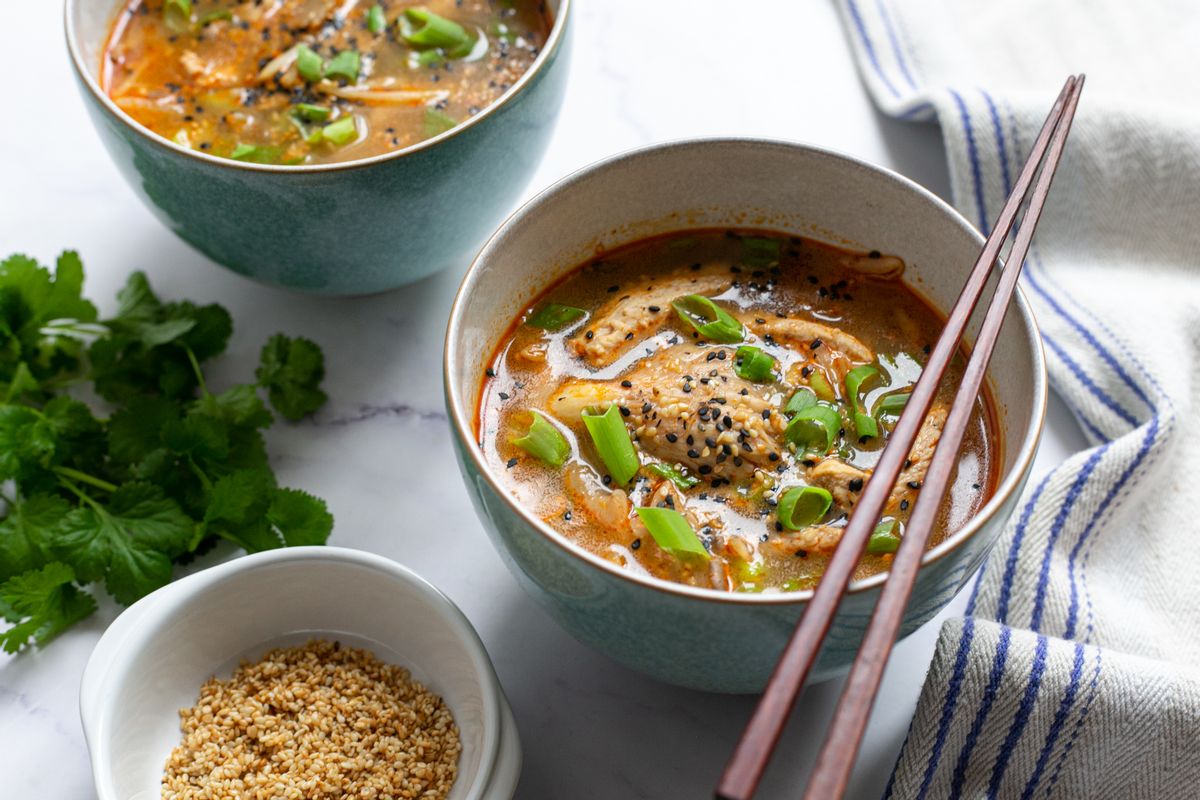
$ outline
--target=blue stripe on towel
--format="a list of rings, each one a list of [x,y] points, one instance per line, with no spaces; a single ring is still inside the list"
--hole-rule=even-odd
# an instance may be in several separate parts
[[[863,49],[867,56],[880,80],[894,97],[899,98],[900,94],[896,88],[886,75],[879,61],[873,44],[868,34],[862,17],[855,0],[847,0],[847,5],[856,29],[863,44]]]
[[[991,800],[997,798],[999,788],[1008,764],[1032,712],[1040,686],[1041,679],[1044,673],[1048,641],[1046,637],[1038,635],[1031,672],[1020,705],[998,754],[989,783],[986,796]]]
[[[1088,696],[1072,730],[1071,734],[1058,758],[1053,772],[1047,785],[1045,797],[1049,798],[1060,776],[1061,771],[1082,729],[1085,720],[1098,693],[1098,683],[1102,667],[1102,650],[1095,648],[1095,660],[1092,677],[1088,689]]]
[[[892,23],[890,15],[886,9],[884,0],[876,0],[875,4],[888,38],[901,73],[909,87],[917,91],[917,85],[908,67],[897,32]]]
[[[970,759],[997,695],[1004,672],[1011,636],[1011,629],[1007,626],[1002,626],[987,684],[982,695],[981,702],[956,763],[952,777],[951,790],[951,799],[960,797]]]
[[[1069,639],[1075,636],[1078,612],[1078,584],[1075,578],[1075,563],[1084,545],[1088,541],[1098,522],[1113,501],[1121,492],[1149,452],[1159,430],[1159,416],[1155,415],[1151,419],[1141,445],[1135,456],[1106,494],[1081,533],[1078,540],[1070,552],[1068,562],[1068,573],[1070,592],[1070,599],[1063,637]],[[1081,580],[1086,583],[1086,576],[1083,571],[1087,568],[1085,561],[1081,569]]]
[[[949,682],[936,736],[916,800],[924,800],[929,789],[941,756],[954,714],[966,669],[969,654],[974,633],[974,619],[968,616],[964,621],[951,678]]]
[[[1074,649],[1074,659],[1069,683],[1051,725],[1033,773],[1030,777],[1021,796],[1021,800],[1031,799],[1044,771],[1047,763],[1064,725],[1069,712],[1073,706],[1078,691],[1084,658],[1084,647],[1077,642]]]
[[[1024,506],[1011,543],[1005,565],[995,616],[997,621],[1007,625],[1008,606],[1021,546],[1034,507],[1038,502],[1053,472],[1043,477]]]
[[[1057,512],[1050,529],[1046,542],[1030,620],[1030,630],[1040,631],[1045,600],[1049,582],[1051,562],[1055,547],[1070,514],[1099,462],[1110,447],[1110,442],[1095,449],[1078,472]]]
[[[979,228],[986,236],[990,230],[986,214],[981,167],[981,163],[972,124],[968,110],[961,96],[952,89],[948,89],[949,93],[957,104],[967,143],[968,153],[972,173],[975,199],[978,212],[978,220]]]
[[[1137,427],[1140,423],[1133,415],[1099,386],[1056,340],[1043,333],[1043,339],[1080,383],[1107,408],[1132,427]],[[1109,436],[1101,435],[1101,439],[1109,439]]]

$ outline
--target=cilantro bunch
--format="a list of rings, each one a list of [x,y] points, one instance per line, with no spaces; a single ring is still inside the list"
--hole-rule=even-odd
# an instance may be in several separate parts
[[[223,352],[233,329],[230,315],[222,306],[160,301],[141,272],[132,274],[119,294],[116,316],[100,321],[95,307],[82,296],[83,266],[75,252],[65,252],[52,271],[19,254],[0,262],[0,494],[5,514],[0,520],[0,614],[11,625],[0,633],[0,647],[11,654],[34,642],[40,646],[96,609],[96,600],[83,587],[100,583],[115,600],[126,605],[171,581],[174,565],[192,558],[224,538],[251,552],[284,546],[324,544],[333,522],[324,502],[299,490],[278,487],[261,434],[275,420],[262,395],[281,416],[295,421],[317,410],[327,398],[319,387],[325,371],[322,352],[312,341],[275,334],[263,348],[255,381],[215,392],[206,383],[203,365]]]

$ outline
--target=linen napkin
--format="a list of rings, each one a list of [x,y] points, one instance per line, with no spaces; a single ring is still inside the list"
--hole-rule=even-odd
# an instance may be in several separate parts
[[[1200,5],[1192,0],[1093,0],[840,0],[840,10],[866,85],[882,111],[900,118],[937,121],[945,133],[955,205],[979,229],[988,231],[1066,75],[1083,70],[1088,76],[1073,131],[1021,281],[1042,330],[1053,387],[1072,410],[1092,444],[1030,487],[982,572],[963,619],[946,622],[887,794],[897,798],[1200,798],[1200,489],[1200,408]]]

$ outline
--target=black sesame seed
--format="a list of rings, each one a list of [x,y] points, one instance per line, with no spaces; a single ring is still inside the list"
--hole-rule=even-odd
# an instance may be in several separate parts
[[[921,483],[918,481],[909,481],[907,484],[908,488],[915,490],[919,490],[921,487]]]
[[[620,385],[625,388],[631,388],[633,384],[632,383],[631,381],[627,380],[622,380]]]
[[[610,485],[612,483],[612,479],[611,475],[605,474],[602,479],[602,483],[606,486]]]
[[[572,518],[572,512],[568,510],[563,515],[563,519],[566,521],[570,521]]]
[[[673,433],[667,433],[666,436],[667,441],[673,443],[678,440],[678,436]]]
[[[608,287],[607,292],[610,293],[615,293],[619,291],[620,287],[618,285],[615,285]]]
[[[863,479],[859,478],[855,478],[848,482],[848,489],[853,492],[858,492],[862,490],[864,483]]]
[[[510,396],[508,393],[504,392],[499,392],[498,395],[501,400],[508,400]]]
[[[621,416],[626,417],[630,416],[631,412],[629,408],[622,406],[619,409]]]
[[[700,458],[700,452],[693,448],[687,451],[687,456],[692,459],[696,459]]]
[[[648,311],[652,313],[657,313],[660,311],[660,307],[656,305],[652,305],[648,307]]]
[[[778,461],[780,457],[778,453],[773,452],[768,455],[770,461],[774,462]]]
[[[906,499],[901,501],[900,506],[899,505],[901,511],[906,511],[909,507],[909,501]]]
[[[492,367],[488,367],[485,372],[488,378],[492,378],[496,377],[496,372]]]
[[[811,350],[816,350],[821,347],[823,343],[821,339],[817,338],[811,342],[810,347]]]
[[[506,467],[510,469],[516,465],[519,461],[518,457],[514,457],[509,459],[506,463]]]
[[[881,253],[877,250],[871,250],[868,254],[868,258],[873,259],[877,259],[881,258]]]
[[[594,332],[590,330],[586,332],[585,337],[588,341],[594,338]]]
[[[699,466],[699,470],[700,474],[705,475],[712,473],[712,467],[707,464],[703,464]]]
[[[641,539],[637,537],[631,544],[631,550],[638,550],[641,545]]]

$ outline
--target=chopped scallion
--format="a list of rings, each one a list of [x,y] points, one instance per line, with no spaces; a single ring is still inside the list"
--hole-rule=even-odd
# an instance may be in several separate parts
[[[208,12],[199,18],[198,23],[198,27],[204,27],[214,22],[221,20],[229,21],[233,19],[233,14],[231,10],[227,9],[219,9]]]
[[[324,126],[321,130],[322,138],[327,141],[339,146],[347,144],[358,136],[357,126],[353,115],[347,115]]]
[[[879,370],[873,366],[868,364],[856,367],[847,373],[845,379],[846,396],[850,403],[854,425],[857,435],[860,439],[878,436],[878,425],[876,419],[864,410],[861,395],[862,386],[879,378]]]
[[[367,17],[367,29],[373,34],[378,34],[383,32],[387,26],[386,16],[383,7],[379,5],[375,5],[370,8]]]
[[[530,411],[534,420],[525,436],[510,439],[510,443],[522,449],[553,467],[562,467],[570,453],[570,446],[565,437],[537,410]]]
[[[167,27],[175,33],[183,33],[191,28],[193,8],[190,0],[165,0],[163,7],[163,20]]]
[[[451,129],[458,124],[456,120],[443,112],[433,108],[427,108],[425,112],[424,123],[424,133],[426,138],[431,138]]]
[[[818,398],[831,403],[836,402],[837,397],[831,385],[828,380],[820,369],[813,368],[808,378],[809,385],[815,393]]]
[[[296,65],[297,71],[301,78],[307,82],[312,83],[322,79],[324,72],[324,63],[322,57],[306,45],[302,44],[297,47],[296,54]]]
[[[784,528],[790,530],[800,530],[818,522],[825,517],[832,505],[832,494],[823,488],[810,486],[788,488],[779,498],[777,508],[777,519]]]
[[[525,325],[549,331],[557,331],[577,321],[586,315],[586,311],[580,308],[554,303],[547,303],[529,316],[525,321]]]
[[[355,50],[343,50],[328,61],[324,69],[324,77],[336,80],[341,79],[351,84],[356,83],[360,71],[361,59],[359,52]]]
[[[883,397],[878,401],[874,409],[874,414],[877,418],[884,415],[893,416],[899,416],[903,411],[911,395],[907,390],[906,392],[890,394]]]
[[[443,48],[450,57],[458,58],[469,54],[475,44],[477,37],[458,23],[434,13],[425,8],[409,8],[404,11],[404,23],[401,28],[401,34],[407,43],[418,49]]]
[[[841,418],[835,406],[822,402],[800,409],[785,428],[785,440],[806,452],[811,452],[823,454],[830,450],[841,427]]]
[[[239,143],[230,154],[228,158],[241,161],[266,164],[275,163],[279,160],[280,148],[267,146],[258,146],[249,144]]]
[[[672,509],[655,507],[642,507],[635,510],[637,515],[650,533],[659,547],[677,557],[699,557],[706,560],[711,557],[682,513]]]
[[[740,342],[744,339],[744,328],[739,322],[713,302],[710,298],[700,295],[687,295],[672,302],[673,307],[681,319],[690,325],[703,336],[714,341],[729,344]]]
[[[805,388],[800,388],[790,398],[784,408],[785,413],[789,415],[793,415],[806,408],[816,404],[818,402],[815,394],[812,390]]]
[[[743,249],[742,259],[745,264],[753,268],[759,268],[771,266],[779,262],[781,246],[781,241],[777,239],[761,237],[746,237],[742,239]]]
[[[768,382],[773,380],[776,363],[774,358],[759,348],[751,345],[742,345],[737,349],[734,360],[734,371],[740,377],[746,380],[756,382]]]
[[[867,546],[867,552],[873,554],[895,553],[900,544],[899,523],[896,519],[886,519],[876,526],[869,538]]]
[[[622,486],[627,485],[640,468],[640,462],[618,406],[613,404],[602,414],[594,414],[584,411],[582,418],[599,455],[614,482]]]
[[[332,113],[329,107],[308,103],[299,103],[293,106],[293,114],[306,121],[313,122],[322,122],[328,119]]]
[[[700,483],[700,480],[694,476],[686,475],[678,469],[669,465],[655,462],[646,465],[646,469],[653,474],[670,481],[677,487],[682,490],[686,490],[694,487]]]

